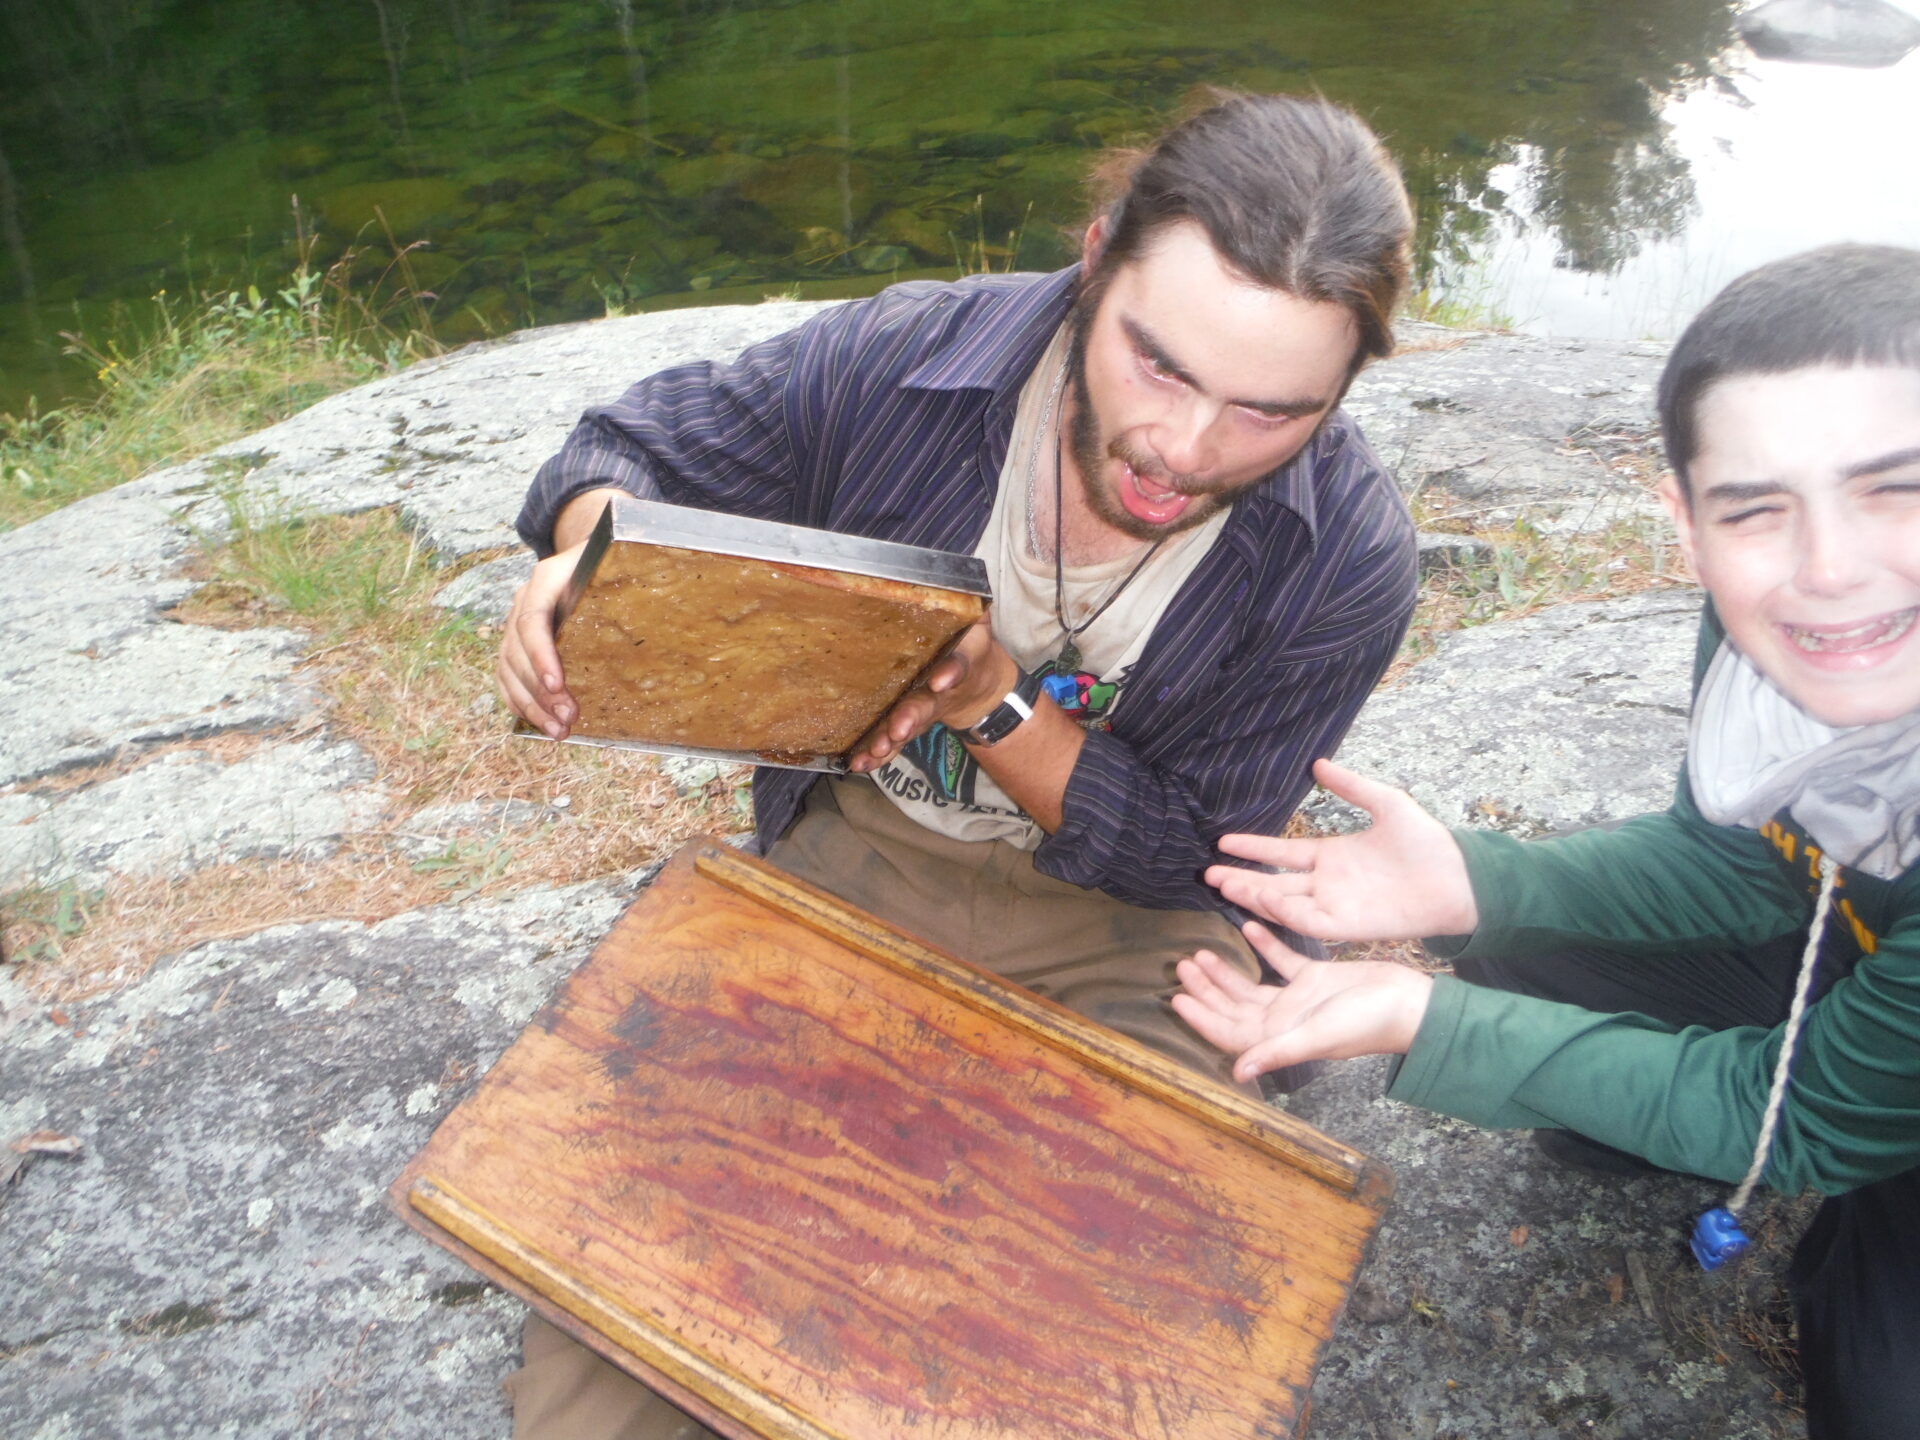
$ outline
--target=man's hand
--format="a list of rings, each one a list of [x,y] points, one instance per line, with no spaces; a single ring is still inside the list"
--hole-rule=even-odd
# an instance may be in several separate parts
[[[1288,983],[1282,987],[1257,985],[1212,952],[1202,950],[1177,965],[1184,990],[1172,998],[1173,1008],[1197,1033],[1225,1052],[1240,1052],[1232,1070],[1235,1080],[1247,1084],[1261,1073],[1315,1059],[1336,1059],[1376,1053],[1406,1053],[1417,1034],[1431,994],[1432,978],[1406,966],[1385,962],[1314,961],[1293,952],[1257,921],[1242,927],[1248,941]]]
[[[1302,934],[1329,940],[1403,939],[1472,933],[1479,918],[1464,859],[1450,833],[1403,792],[1373,781],[1324,759],[1314,765],[1315,779],[1329,791],[1368,812],[1374,824],[1363,833],[1322,839],[1280,839],[1244,834],[1224,835],[1217,848],[1229,854],[1279,868],[1280,874],[1267,874],[1227,865],[1210,865],[1204,876],[1229,901]]]
[[[554,635],[554,611],[584,547],[585,541],[536,564],[530,577],[516,592],[506,623],[496,669],[497,683],[508,706],[514,713],[556,740],[565,738],[578,714],[577,704],[566,689]]]
[[[516,593],[507,619],[496,670],[498,686],[511,711],[555,739],[564,739],[578,715],[578,706],[567,690],[554,636],[554,611],[583,549],[607,505],[628,492],[604,486],[572,496],[555,518],[550,538],[557,552],[536,565],[528,581]]]
[[[854,773],[865,773],[881,766],[892,754],[939,722],[961,731],[984,720],[1018,681],[1018,666],[992,635],[989,619],[984,617],[962,634],[950,652],[930,670],[922,686],[907,693],[849,754],[849,769]]]

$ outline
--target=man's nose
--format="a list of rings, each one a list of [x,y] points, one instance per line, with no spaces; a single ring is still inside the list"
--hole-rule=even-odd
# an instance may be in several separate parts
[[[1154,448],[1163,464],[1176,476],[1201,476],[1212,468],[1215,426],[1220,418],[1220,407],[1188,391],[1173,402],[1157,427],[1153,438]]]

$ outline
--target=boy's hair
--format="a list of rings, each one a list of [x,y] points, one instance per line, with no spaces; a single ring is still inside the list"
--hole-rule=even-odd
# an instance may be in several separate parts
[[[1080,289],[1088,317],[1117,268],[1137,256],[1160,230],[1187,220],[1201,225],[1222,260],[1253,283],[1306,300],[1339,304],[1353,317],[1359,341],[1348,379],[1370,358],[1387,355],[1393,346],[1391,319],[1407,279],[1412,213],[1398,170],[1371,129],[1354,113],[1320,98],[1214,91],[1215,102],[1176,125],[1145,151],[1119,152],[1094,177],[1096,198],[1107,219],[1106,247]]]
[[[1867,365],[1920,367],[1920,251],[1884,245],[1836,244],[1763,265],[1731,282],[1691,321],[1671,353],[1659,383],[1658,408],[1669,463],[1689,497],[1688,469],[1700,450],[1696,415],[1703,395],[1718,381],[1741,374],[1772,374],[1813,367]]]

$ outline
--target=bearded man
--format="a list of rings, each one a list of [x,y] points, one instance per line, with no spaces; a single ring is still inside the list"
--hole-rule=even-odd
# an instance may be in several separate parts
[[[497,672],[510,708],[557,739],[577,717],[552,639],[555,601],[609,495],[623,494],[980,556],[993,583],[992,611],[862,742],[844,779],[762,767],[752,781],[758,839],[770,861],[934,943],[1214,1076],[1227,1070],[1167,1006],[1176,961],[1200,948],[1257,964],[1200,875],[1224,832],[1279,833],[1395,653],[1415,602],[1414,530],[1391,480],[1337,404],[1363,364],[1391,349],[1390,318],[1405,281],[1411,215],[1397,171],[1363,121],[1320,99],[1239,95],[1202,111],[1108,171],[1109,201],[1085,231],[1081,264],[1057,273],[900,284],[869,300],[839,305],[723,364],[699,363],[653,375],[585,417],[532,483],[517,529],[542,558],[513,604]],[[605,1364],[535,1323],[514,1390],[518,1435],[705,1435]]]
[[[1391,348],[1390,316],[1404,280],[1410,215],[1396,171],[1362,121],[1323,100],[1239,95],[1196,115],[1114,170],[1112,200],[1086,230],[1082,264],[1062,272],[902,284],[748,349],[731,364],[698,363],[655,374],[586,416],[535,480],[516,524],[542,561],[516,599],[500,653],[499,682],[512,710],[558,739],[577,716],[553,642],[553,606],[606,499],[613,492],[981,556],[993,585],[992,613],[860,745],[845,780],[763,767],[752,781],[757,832],[770,860],[937,944],[1213,1074],[1218,1062],[1163,1006],[1174,961],[1201,946],[1247,952],[1200,876],[1223,832],[1278,833],[1395,652],[1414,603],[1413,530],[1393,484],[1337,403],[1363,363]]]

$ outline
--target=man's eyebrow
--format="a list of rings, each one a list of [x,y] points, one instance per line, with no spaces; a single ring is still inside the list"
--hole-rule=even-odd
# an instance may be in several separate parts
[[[1842,472],[1842,479],[1853,479],[1877,474],[1911,464],[1920,462],[1920,446],[1915,446],[1847,466]]]
[[[1200,388],[1189,370],[1173,357],[1162,342],[1144,325],[1130,317],[1122,316],[1119,323],[1133,344],[1161,370],[1190,386]],[[1331,405],[1331,398],[1309,398],[1283,400],[1240,398],[1231,399],[1226,402],[1269,415],[1305,416],[1317,413]]]

